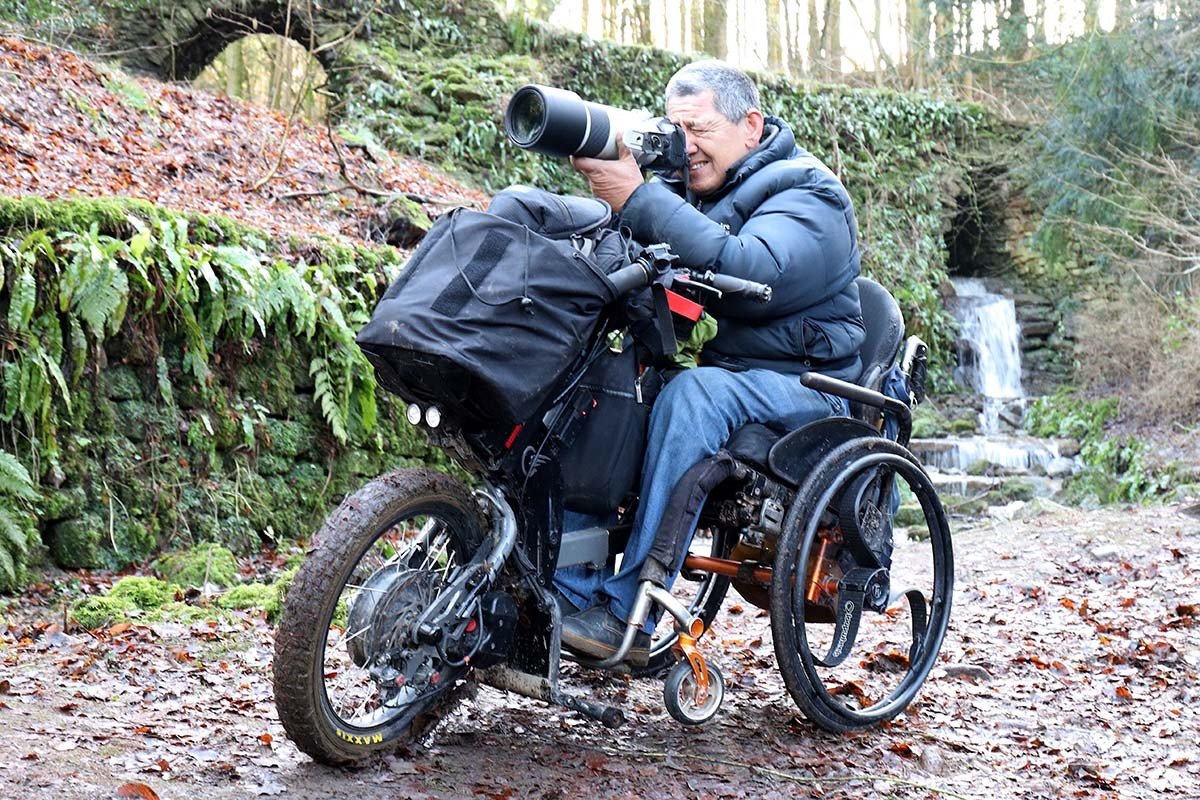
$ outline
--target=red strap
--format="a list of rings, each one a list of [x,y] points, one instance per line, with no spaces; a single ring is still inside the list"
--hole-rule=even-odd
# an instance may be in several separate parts
[[[505,444],[505,449],[511,449],[523,427],[523,424],[517,424],[511,432]]]
[[[672,313],[685,318],[693,322],[698,321],[704,310],[703,306],[683,296],[668,289],[666,293],[669,308]]]

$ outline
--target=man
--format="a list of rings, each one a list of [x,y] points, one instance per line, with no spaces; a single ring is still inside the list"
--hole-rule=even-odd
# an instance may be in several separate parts
[[[861,366],[858,351],[865,335],[855,278],[860,271],[856,221],[850,200],[839,180],[817,158],[797,148],[792,132],[782,120],[761,114],[756,86],[744,72],[722,62],[708,61],[686,65],[671,78],[665,91],[667,116],[684,128],[688,159],[687,176],[646,182],[629,152],[614,162],[576,157],[572,165],[588,178],[594,196],[609,202],[639,243],[668,242],[682,264],[771,285],[774,298],[767,305],[729,298],[709,306],[718,322],[718,334],[702,351],[702,366],[682,373],[669,382],[653,408],[643,469],[641,499],[620,571],[613,575],[577,568],[561,571],[554,581],[561,595],[582,611],[564,616],[563,644],[583,655],[604,659],[618,650],[636,594],[639,573],[656,536],[671,491],[686,470],[719,450],[735,430],[753,421],[791,430],[816,419],[848,412],[844,401],[801,386],[799,374],[811,370],[848,380],[857,379]],[[646,663],[652,622],[646,623],[627,658],[637,665]]]

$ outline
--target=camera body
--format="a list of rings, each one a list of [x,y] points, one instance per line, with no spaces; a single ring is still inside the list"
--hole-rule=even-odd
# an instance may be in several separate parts
[[[509,138],[516,146],[546,155],[561,157],[578,156],[615,160],[619,152],[617,141],[618,132],[640,167],[653,172],[668,173],[684,170],[687,164],[686,143],[682,129],[666,118],[585,101],[572,91],[528,83],[515,93],[505,110],[505,127]]]

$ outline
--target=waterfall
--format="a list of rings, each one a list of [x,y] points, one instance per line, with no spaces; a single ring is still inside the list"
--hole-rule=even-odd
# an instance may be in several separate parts
[[[998,433],[1000,410],[1025,397],[1022,385],[1019,341],[1020,333],[1013,300],[987,291],[982,279],[961,278],[953,280],[958,297],[954,313],[960,324],[960,336],[958,348],[959,364],[955,371],[955,380],[971,387],[985,399],[982,426],[984,434]]]

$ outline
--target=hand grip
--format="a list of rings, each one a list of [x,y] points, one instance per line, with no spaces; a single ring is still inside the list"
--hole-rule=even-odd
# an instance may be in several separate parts
[[[745,297],[757,302],[766,303],[770,301],[772,296],[772,288],[768,285],[708,271],[698,278],[698,280],[711,286],[725,295]]]
[[[617,297],[621,297],[630,292],[648,286],[655,274],[651,267],[644,260],[638,259],[629,265],[608,274],[607,278],[615,290]]]

